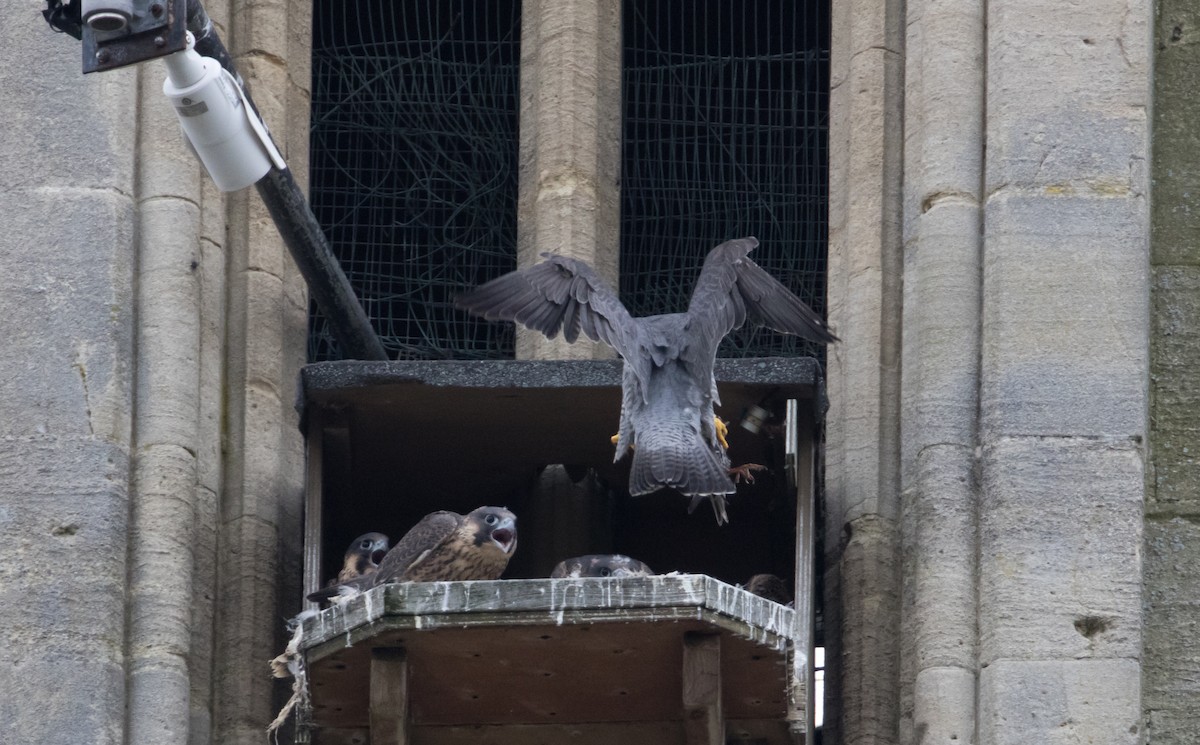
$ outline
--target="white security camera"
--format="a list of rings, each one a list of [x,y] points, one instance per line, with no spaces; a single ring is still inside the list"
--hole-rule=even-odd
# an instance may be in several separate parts
[[[219,189],[223,191],[235,191],[255,183],[267,173],[273,164],[282,171],[286,164],[270,137],[265,126],[251,107],[236,80],[214,59],[200,56],[194,49],[195,37],[188,31],[186,49],[164,57],[168,70],[168,77],[162,88],[175,109],[185,135]]]

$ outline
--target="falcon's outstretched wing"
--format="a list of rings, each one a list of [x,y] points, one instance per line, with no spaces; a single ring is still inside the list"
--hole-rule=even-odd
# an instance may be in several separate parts
[[[756,238],[748,237],[725,242],[710,251],[696,284],[689,306],[689,341],[707,354],[714,354],[717,347],[726,334],[739,327],[749,318],[778,331],[825,343],[838,340],[829,330],[824,320],[793,293],[749,258],[747,254],[759,244]]]
[[[632,368],[644,392],[649,384],[651,359],[640,336],[641,328],[606,282],[587,263],[552,253],[542,253],[545,261],[501,276],[459,296],[456,300],[456,306],[488,318],[516,321],[553,339],[561,329],[565,342],[573,343],[581,332],[592,340],[601,341],[614,348]]]
[[[555,338],[561,329],[565,342],[574,343],[581,332],[589,338],[607,343],[628,359],[636,334],[636,324],[615,293],[593,269],[584,262],[555,254],[545,253],[546,261],[503,275],[459,296],[456,300],[457,306],[488,318],[516,321],[551,338]]]

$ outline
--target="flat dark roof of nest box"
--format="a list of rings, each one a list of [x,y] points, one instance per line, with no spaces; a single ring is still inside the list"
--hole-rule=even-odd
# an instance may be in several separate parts
[[[365,427],[361,443],[369,431],[378,448],[388,451],[402,444],[406,459],[420,459],[429,466],[450,465],[444,456],[474,443],[488,444],[474,456],[510,464],[603,464],[611,461],[613,452],[609,437],[617,431],[620,402],[621,361],[617,360],[571,361],[498,360],[494,361],[403,361],[381,362],[343,361],[310,364],[301,371],[298,408],[304,421],[317,409],[335,418],[352,417],[356,428]],[[717,359],[716,372],[722,404],[716,413],[736,422],[746,407],[768,397],[811,401],[814,414],[819,418],[826,407],[823,374],[815,358]]]

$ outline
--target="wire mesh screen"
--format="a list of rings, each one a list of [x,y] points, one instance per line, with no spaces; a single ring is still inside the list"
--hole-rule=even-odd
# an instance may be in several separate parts
[[[684,311],[706,252],[722,240],[754,234],[761,243],[751,257],[818,311],[824,310],[827,221],[828,4],[826,0],[624,0],[623,139],[621,246],[621,292],[634,315]],[[819,345],[749,325],[726,338],[719,355],[733,357],[820,354]]]
[[[391,357],[402,359],[512,357],[512,325],[488,322],[451,308],[455,293],[515,268],[520,0],[441,0],[365,3],[340,0],[314,0],[310,200],[335,252]],[[340,357],[326,320],[313,308],[309,338],[310,361]]]

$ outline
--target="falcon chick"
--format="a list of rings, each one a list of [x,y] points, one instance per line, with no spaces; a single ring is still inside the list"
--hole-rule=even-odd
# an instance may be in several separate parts
[[[633,318],[613,291],[587,263],[554,254],[543,254],[547,261],[506,274],[456,298],[457,306],[490,319],[514,320],[553,339],[561,331],[569,344],[581,334],[612,346],[624,359],[622,408],[614,461],[633,448],[629,493],[635,497],[669,486],[692,498],[688,508],[691,513],[704,496],[710,499],[719,525],[728,521],[725,496],[737,492],[729,471],[730,461],[716,438],[713,407],[720,404],[713,371],[718,346],[725,335],[751,319],[778,331],[825,343],[837,340],[821,317],[747,256],[759,241],[750,237],[723,242],[707,255],[686,312]]]
[[[516,516],[506,508],[485,506],[464,515],[448,511],[439,511],[428,514],[409,530],[383,558],[375,572],[310,594],[307,599],[314,601],[353,595],[379,585],[396,582],[473,580],[489,580],[499,578],[516,548],[517,542]]]
[[[357,537],[346,550],[342,567],[335,580],[330,581],[330,585],[344,582],[373,573],[389,549],[389,537],[379,532],[370,532]]]
[[[753,575],[747,581],[743,589],[753,594],[783,605],[788,605],[792,604],[791,589],[780,577],[773,574],[765,573]]]
[[[645,563],[627,556],[618,554],[609,555],[587,555],[566,559],[558,563],[550,575],[551,578],[608,577],[641,577],[655,574]]]

